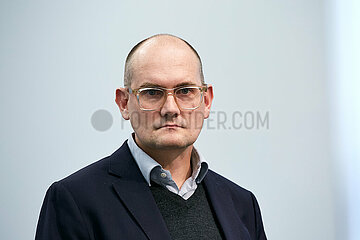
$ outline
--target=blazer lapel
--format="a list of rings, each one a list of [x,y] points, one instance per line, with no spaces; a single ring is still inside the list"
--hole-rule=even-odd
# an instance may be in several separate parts
[[[153,197],[150,189],[147,183],[143,177],[134,159],[133,158],[126,142],[110,157],[109,173],[119,177],[118,181],[114,182],[113,186],[121,200],[126,207],[136,220],[149,239],[161,239],[170,240],[170,236],[165,223]]]
[[[247,230],[239,217],[234,210],[233,201],[230,196],[230,193],[226,192],[225,188],[221,187],[218,180],[216,182],[216,177],[214,173],[209,170],[204,179],[204,186],[208,195],[210,203],[214,210],[216,216],[221,226],[225,236],[226,240],[251,240],[250,236]]]

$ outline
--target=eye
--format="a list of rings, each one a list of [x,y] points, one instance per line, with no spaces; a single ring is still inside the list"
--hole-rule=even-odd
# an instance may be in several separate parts
[[[183,88],[179,89],[177,93],[179,94],[186,95],[191,93],[193,89],[191,88]]]
[[[153,96],[162,95],[162,91],[157,89],[148,89],[143,91],[143,95]]]
[[[148,89],[147,94],[151,95],[155,95],[156,93],[156,91],[154,90],[149,90]]]

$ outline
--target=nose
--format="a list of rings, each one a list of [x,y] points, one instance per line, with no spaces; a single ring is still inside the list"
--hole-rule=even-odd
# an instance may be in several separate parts
[[[175,96],[171,93],[168,93],[166,97],[166,99],[160,111],[161,116],[176,116],[180,114],[180,110],[175,100]]]

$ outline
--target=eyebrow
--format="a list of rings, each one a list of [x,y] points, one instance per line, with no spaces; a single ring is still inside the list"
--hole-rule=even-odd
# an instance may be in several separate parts
[[[146,83],[141,84],[139,88],[154,87],[155,87],[166,88],[158,84],[149,82],[144,82]],[[183,82],[178,84],[174,87],[187,86],[196,86],[196,84],[192,82]]]

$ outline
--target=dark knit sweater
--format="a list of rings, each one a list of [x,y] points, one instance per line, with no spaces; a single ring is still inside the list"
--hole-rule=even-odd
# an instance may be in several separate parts
[[[166,224],[172,240],[210,240],[208,239],[214,240],[223,239],[220,227],[214,216],[213,212],[210,206],[204,189],[203,184],[199,184],[193,195],[187,200],[176,194],[153,182],[152,181],[150,189],[159,208],[161,213]]]

